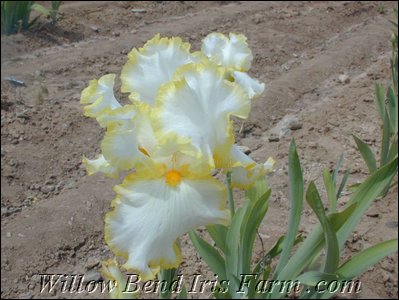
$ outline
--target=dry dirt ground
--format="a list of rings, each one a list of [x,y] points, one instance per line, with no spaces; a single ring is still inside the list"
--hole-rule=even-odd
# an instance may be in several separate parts
[[[252,157],[260,162],[273,155],[277,160],[276,171],[268,178],[273,189],[269,211],[259,231],[265,247],[272,245],[287,228],[289,212],[287,157],[289,141],[295,137],[307,182],[314,179],[321,188],[322,169],[333,166],[343,151],[345,158],[344,169],[351,168],[350,184],[362,181],[367,174],[365,165],[356,149],[351,134],[357,134],[377,150],[380,142],[380,121],[373,102],[373,80],[387,84],[389,80],[390,37],[392,12],[397,2],[235,2],[231,1],[201,2],[135,2],[120,1],[116,2],[74,2],[62,4],[59,24],[53,25],[43,22],[39,27],[25,33],[1,38],[1,298],[55,298],[106,297],[98,294],[62,294],[59,290],[50,294],[41,292],[37,273],[86,274],[98,279],[99,261],[112,256],[103,239],[103,217],[113,198],[112,186],[119,181],[106,179],[99,175],[88,177],[81,162],[82,155],[94,157],[103,133],[94,121],[84,118],[79,102],[81,90],[93,79],[110,72],[119,72],[131,48],[140,46],[157,33],[166,36],[180,36],[198,49],[202,38],[212,31],[244,33],[255,56],[251,73],[267,84],[266,92],[254,103],[251,117],[242,124],[237,124],[237,142],[250,148]],[[348,242],[345,257],[384,240],[396,237],[398,233],[398,191],[396,186],[386,198],[374,203]],[[383,260],[360,277],[362,289],[359,295],[340,295],[344,298],[396,298],[398,289],[397,253]],[[182,240],[184,259],[182,270],[185,276],[200,272],[205,279],[213,279],[213,275],[193,250],[187,237]],[[316,216],[306,207],[300,229],[306,234],[316,222]],[[14,86],[5,80],[9,75],[24,81],[27,86]],[[257,240],[255,260],[262,256],[261,243]],[[342,203],[350,197],[347,191]],[[194,293],[193,298],[202,296]]]

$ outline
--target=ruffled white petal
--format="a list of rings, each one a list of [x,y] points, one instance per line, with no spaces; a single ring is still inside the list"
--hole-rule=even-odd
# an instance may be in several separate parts
[[[249,97],[251,99],[252,99],[262,94],[265,88],[265,84],[260,82],[256,79],[251,78],[247,73],[236,71],[234,71],[233,74],[234,79],[245,91]]]
[[[224,35],[220,33],[211,33],[203,39],[201,51],[211,60],[219,65],[236,70],[243,71],[249,71],[253,57],[252,53],[248,46],[245,35],[230,33],[228,38]]]
[[[102,113],[121,107],[120,103],[116,99],[114,95],[113,88],[114,86],[115,74],[110,74],[102,76],[99,80],[91,80],[89,86],[82,91],[80,103],[84,104],[88,104],[84,108],[84,112],[85,116],[96,118]]]
[[[190,44],[183,43],[181,39],[177,37],[171,38],[160,38],[159,34],[146,43],[144,47],[139,50],[134,49],[130,52],[128,61],[122,69],[121,78],[122,84],[121,91],[131,93],[129,98],[132,100],[138,100],[153,105],[155,101],[155,97],[160,86],[165,83],[171,80],[177,68],[183,65],[197,60],[196,56],[190,53]]]
[[[127,260],[124,266],[128,270],[132,269],[140,274],[145,280],[155,277],[154,270],[157,266],[164,268],[178,267],[181,259],[180,251],[175,242],[179,236],[197,227],[212,224],[225,224],[228,220],[229,213],[225,208],[226,197],[224,187],[212,177],[201,179],[183,179],[175,188],[167,184],[164,178],[143,180],[137,179],[133,176],[125,181],[122,185],[115,188],[119,197],[113,201],[114,210],[106,215],[106,240],[111,249],[118,255],[124,256]]]
[[[218,68],[212,64],[208,63],[186,65],[176,72],[176,80],[164,85],[161,89],[157,97],[159,104],[157,115],[158,128],[163,135],[174,134],[180,137],[190,139],[194,147],[205,156],[211,158],[214,156],[225,156],[226,151],[228,152],[234,141],[230,114],[242,118],[247,118],[250,108],[250,100],[240,86],[224,79],[224,69]]]
[[[105,159],[103,155],[99,155],[96,159],[90,160],[85,157],[83,157],[83,164],[85,165],[88,175],[92,175],[99,172],[104,174],[105,176],[113,178],[117,178],[119,174],[119,170],[116,168],[110,165],[108,161]]]

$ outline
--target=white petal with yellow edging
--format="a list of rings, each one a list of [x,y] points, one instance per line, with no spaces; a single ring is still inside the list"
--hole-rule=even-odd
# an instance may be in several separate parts
[[[124,256],[127,260],[124,267],[138,272],[142,278],[149,279],[155,277],[154,270],[157,266],[164,268],[178,267],[181,259],[179,247],[175,244],[177,238],[183,234],[200,226],[211,224],[227,224],[229,213],[225,208],[226,194],[223,186],[210,176],[208,179],[184,179],[175,187],[169,186],[164,179],[134,180],[128,179],[120,186],[115,187],[119,199],[114,200],[113,211],[107,214],[105,228],[106,240],[111,249],[118,255]]]
[[[155,97],[160,86],[165,83],[171,80],[177,68],[185,64],[191,63],[197,59],[190,52],[190,44],[183,43],[181,39],[177,37],[171,38],[160,38],[159,34],[144,45],[140,50],[134,49],[129,53],[129,60],[122,69],[121,78],[122,84],[121,91],[131,93],[130,100],[138,100],[153,105],[155,101]]]
[[[110,74],[102,76],[99,80],[91,80],[89,86],[82,91],[81,98],[81,104],[88,104],[84,108],[84,114],[89,117],[96,117],[100,115],[105,110],[114,109],[122,106],[120,104],[116,99],[114,95],[113,88],[114,86],[115,74]]]
[[[209,58],[214,62],[220,65],[230,69],[241,71],[249,71],[253,57],[251,50],[249,48],[244,35],[231,33],[229,34],[229,38],[224,35],[220,33],[211,33],[203,39],[201,51]]]
[[[124,105],[123,107],[119,107],[112,110],[107,110],[105,111],[96,118],[101,127],[105,128],[111,126],[117,125],[127,127],[131,124],[132,124],[134,118],[137,114],[137,111],[134,105]]]
[[[217,153],[224,155],[230,148],[234,142],[230,117],[232,115],[242,118],[247,118],[250,108],[250,100],[240,86],[224,79],[224,70],[209,63],[205,64],[194,64],[182,67],[177,73],[176,80],[165,85],[161,89],[157,97],[160,105],[157,113],[158,125],[161,132],[165,134],[175,134],[178,136],[190,139],[193,145],[206,156],[211,156]]]

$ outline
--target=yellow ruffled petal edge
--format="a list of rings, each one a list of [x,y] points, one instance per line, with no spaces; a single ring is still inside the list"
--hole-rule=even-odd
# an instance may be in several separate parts
[[[128,55],[128,60],[124,66],[123,66],[120,78],[122,83],[121,88],[121,93],[130,93],[129,99],[133,101],[142,101],[145,99],[141,99],[140,94],[132,88],[130,87],[129,80],[129,74],[135,70],[138,65],[138,57],[142,55],[146,56],[151,54],[151,48],[156,48],[160,46],[167,48],[172,45],[190,55],[190,50],[191,46],[188,42],[183,42],[180,37],[170,37],[172,38],[165,37],[161,38],[159,32],[141,48],[140,47],[138,51],[135,47]],[[200,52],[196,52],[193,56],[194,59],[199,60],[203,57]],[[148,71],[151,72],[151,70]]]
[[[85,116],[95,118],[99,116],[100,114],[109,112],[109,109],[114,109],[120,106],[119,102],[114,98],[113,90],[115,77],[115,74],[108,74],[103,76],[97,80],[95,79],[90,81],[89,86],[82,91],[81,95],[80,104],[88,104],[83,108]]]
[[[253,58],[252,53],[248,45],[246,36],[242,34],[233,33],[229,33],[229,37],[225,36],[224,34],[215,32],[208,35],[202,40],[202,44],[201,51],[206,55],[208,55],[209,59],[215,63],[224,67],[231,73],[234,71],[238,71],[245,72],[250,69]],[[227,44],[233,44],[234,41],[238,41],[244,49],[244,53],[248,56],[244,58],[237,62],[227,64],[227,66],[223,61],[223,53],[219,46],[216,53],[212,53],[206,54],[206,49],[205,51],[207,40],[212,37],[216,37],[226,45]]]
[[[160,100],[162,94],[168,92],[172,85],[175,85],[176,89],[182,88],[185,86],[186,82],[184,78],[185,74],[189,72],[197,72],[199,73],[210,70],[216,74],[218,78],[223,79],[223,83],[230,88],[231,93],[235,95],[240,99],[242,99],[242,110],[239,112],[235,112],[231,114],[228,114],[228,118],[232,115],[242,119],[246,119],[250,112],[251,106],[251,102],[244,89],[238,84],[227,79],[230,75],[227,69],[219,66],[212,62],[206,59],[196,63],[187,64],[177,69],[173,78],[172,82],[166,84],[161,87],[157,96],[157,100],[161,106],[162,100]]]
[[[160,45],[166,47],[170,46],[171,44],[187,52],[188,53],[190,52],[191,44],[187,42],[183,42],[181,38],[179,37],[172,37],[170,38],[166,37],[162,37],[162,39],[159,33],[158,32],[151,40],[147,41],[145,45],[141,48],[139,50],[141,54],[148,55],[151,48],[155,47]]]
[[[191,143],[190,138],[181,136],[174,133],[166,133],[163,131],[163,127],[160,116],[162,112],[164,104],[164,95],[171,93],[176,93],[177,90],[182,89],[187,85],[184,75],[188,72],[202,72],[207,70],[211,70],[216,73],[219,78],[223,78],[223,83],[231,89],[231,93],[236,95],[239,99],[243,99],[242,108],[241,112],[228,113],[226,117],[228,125],[227,128],[227,139],[226,143],[219,145],[215,150],[213,154],[213,159],[208,162],[213,168],[223,168],[231,166],[229,159],[229,157],[225,154],[230,152],[231,147],[235,142],[234,136],[233,123],[230,119],[231,115],[244,119],[248,117],[250,110],[251,103],[243,88],[237,84],[226,79],[229,77],[228,72],[225,68],[219,66],[208,60],[201,60],[201,62],[188,64],[185,65],[176,70],[173,80],[161,86],[156,97],[156,105],[153,112],[154,116],[154,128],[156,128],[157,136],[160,141],[164,141],[169,139],[177,141],[180,145],[187,145],[182,150],[182,152],[198,157],[199,159],[204,155],[193,147],[190,147]]]
[[[96,118],[101,127],[106,128],[109,130],[113,130],[117,127],[133,121],[134,117],[139,113],[136,105],[124,105],[124,106],[114,109],[107,108]]]
[[[180,249],[176,243],[173,244],[173,250],[176,257],[176,261],[172,262],[168,261],[167,259],[162,257],[148,262],[149,272],[145,273],[131,266],[126,263],[121,267],[125,268],[129,272],[133,272],[139,275],[143,281],[154,279],[157,274],[162,269],[167,269],[176,268],[180,265],[182,261],[182,257]],[[120,197],[116,197],[111,203],[112,210],[105,215],[105,221],[104,238],[108,246],[113,253],[118,256],[121,257],[127,261],[129,256],[128,252],[120,250],[118,247],[111,242],[112,238],[111,236],[111,232],[109,228],[109,224],[111,220],[116,218],[116,213],[117,213],[115,208],[121,200],[120,201]]]

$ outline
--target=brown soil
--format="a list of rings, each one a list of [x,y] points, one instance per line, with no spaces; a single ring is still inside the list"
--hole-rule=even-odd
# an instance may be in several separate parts
[[[94,121],[84,118],[79,102],[81,90],[87,85],[89,80],[111,72],[119,73],[131,48],[140,46],[156,34],[180,36],[198,49],[202,38],[212,31],[245,33],[254,54],[252,74],[267,84],[267,90],[253,105],[252,115],[237,135],[237,142],[250,148],[252,157],[260,162],[273,155],[277,160],[276,171],[268,179],[273,190],[269,211],[259,232],[267,249],[286,231],[289,212],[287,165],[288,144],[293,136],[296,140],[307,182],[314,179],[320,188],[323,168],[332,168],[342,152],[345,156],[344,169],[352,168],[349,184],[361,181],[367,176],[367,169],[355,147],[351,134],[357,134],[377,150],[380,142],[380,121],[372,100],[374,79],[387,85],[389,79],[390,37],[391,25],[388,21],[397,2],[222,2],[135,2],[120,1],[116,2],[72,2],[62,4],[60,20],[56,26],[45,23],[25,33],[1,38],[1,298],[71,298],[107,296],[96,294],[41,293],[37,273],[63,274],[97,272],[99,267],[88,270],[94,264],[112,255],[103,240],[103,216],[113,198],[112,186],[119,181],[106,179],[99,175],[88,177],[81,162],[82,154],[91,157],[97,152],[103,133]],[[386,198],[375,202],[347,244],[345,257],[377,243],[397,236],[398,191],[396,186]],[[396,298],[398,290],[397,253],[383,260],[360,277],[362,288],[361,294],[340,296],[354,298]],[[189,240],[185,236],[182,240],[184,259],[182,274],[202,273],[204,279],[214,279],[213,275],[193,250]],[[269,137],[277,134],[289,118],[297,118],[302,125],[300,129],[288,132],[276,142],[269,142]],[[317,217],[306,207],[300,229],[306,234],[316,222]],[[26,87],[13,86],[4,79],[10,76],[25,81]],[[255,249],[255,260],[263,254],[259,239]],[[338,77],[347,74],[349,82],[341,82]],[[347,192],[342,204],[350,197]],[[146,9],[133,13],[132,9]],[[195,299],[202,295],[192,294]]]

